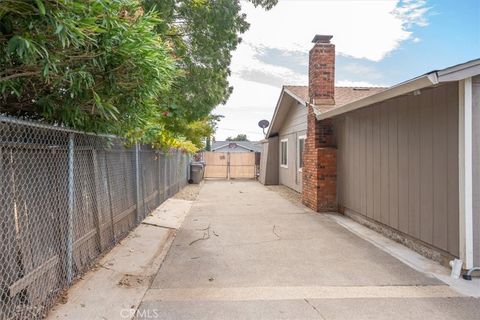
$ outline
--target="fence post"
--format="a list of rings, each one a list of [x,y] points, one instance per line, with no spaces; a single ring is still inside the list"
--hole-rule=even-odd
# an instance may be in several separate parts
[[[140,147],[138,143],[136,143],[135,146],[135,170],[136,174],[135,181],[136,199],[137,217],[137,223],[140,223],[141,219],[140,218],[140,205],[141,201],[140,196],[140,169],[139,156]]]
[[[67,284],[71,284],[73,277],[73,231],[74,233],[73,226],[74,200],[74,133],[69,133],[68,154],[68,200],[67,223],[67,235],[66,258],[66,276]]]
[[[161,203],[160,185],[161,181],[161,172],[160,174],[161,168],[161,163],[160,152],[158,151],[156,151],[157,159],[157,177],[156,181],[157,193],[157,205],[158,207]]]
[[[99,183],[100,178],[101,180],[101,175],[98,166],[97,150],[94,148],[92,148],[93,175],[94,190],[93,197],[93,204],[94,202],[92,213],[93,220],[97,235],[96,236],[96,240],[99,252],[103,252],[103,247],[101,231],[101,217],[103,212],[99,198],[101,199],[102,195],[101,189]]]
[[[107,191],[109,207],[110,221],[111,225],[112,237],[112,241],[116,244],[115,223],[113,213],[112,193],[112,189],[110,183],[110,173],[108,163],[108,157],[106,153],[105,154],[105,169],[106,173]]]
[[[190,178],[190,174],[189,165],[190,159],[189,154],[185,154],[184,157],[186,158],[185,173],[186,182],[183,183],[187,184]]]

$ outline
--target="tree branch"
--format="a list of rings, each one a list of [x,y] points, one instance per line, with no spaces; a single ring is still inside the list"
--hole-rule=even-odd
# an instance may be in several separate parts
[[[6,81],[17,78],[22,77],[30,76],[34,75],[38,75],[41,73],[38,71],[34,71],[36,72],[31,71],[33,72],[28,72],[18,73],[7,76],[0,78],[0,82]]]

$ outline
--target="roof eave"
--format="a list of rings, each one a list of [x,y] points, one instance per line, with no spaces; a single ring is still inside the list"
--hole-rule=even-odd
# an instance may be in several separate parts
[[[457,81],[465,79],[470,77],[475,76],[480,74],[480,59],[476,59],[468,62],[438,71],[437,71],[439,82]]]
[[[386,90],[347,104],[337,108],[330,110],[326,112],[322,112],[313,107],[317,120],[321,120],[334,117],[344,113],[356,110],[385,100],[411,92],[417,90],[437,84],[438,84],[438,78],[436,72],[433,72],[394,86]]]
[[[305,101],[297,95],[295,94],[284,86],[283,86],[273,115],[271,120],[270,125],[267,131],[266,138],[270,138],[272,135],[272,130],[277,119],[278,114],[281,103],[285,94],[287,94],[300,103],[305,105],[307,101]],[[277,132],[273,132],[274,135]]]
[[[347,104],[343,106],[323,113],[313,107],[317,120],[321,120],[334,117],[344,113],[358,109],[392,98],[418,90],[445,82],[457,81],[471,77],[480,74],[480,59],[476,59],[441,70],[431,72],[421,76],[399,84],[379,93],[367,97]]]
[[[273,116],[267,131],[266,138],[268,138],[271,136],[271,132],[272,128],[277,116],[278,110],[284,94],[285,90],[285,89],[283,86],[278,100],[275,108]]]
[[[287,88],[284,88],[284,91],[289,94],[289,95],[300,103],[303,104],[305,104],[309,101],[306,101],[297,95],[295,94]]]

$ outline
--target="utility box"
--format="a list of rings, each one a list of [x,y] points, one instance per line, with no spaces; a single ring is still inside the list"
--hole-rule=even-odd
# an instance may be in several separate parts
[[[202,181],[204,172],[204,165],[201,163],[191,163],[190,168],[190,178],[189,183],[198,184]]]

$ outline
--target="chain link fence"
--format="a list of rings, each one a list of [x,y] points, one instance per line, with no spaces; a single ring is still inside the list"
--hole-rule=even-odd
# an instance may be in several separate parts
[[[91,268],[99,256],[110,249],[160,204],[174,194],[187,183],[189,158],[187,154],[177,151],[165,153],[147,146],[126,147],[118,137],[86,134],[65,129],[0,117],[0,320],[43,318],[47,311],[74,279]]]

